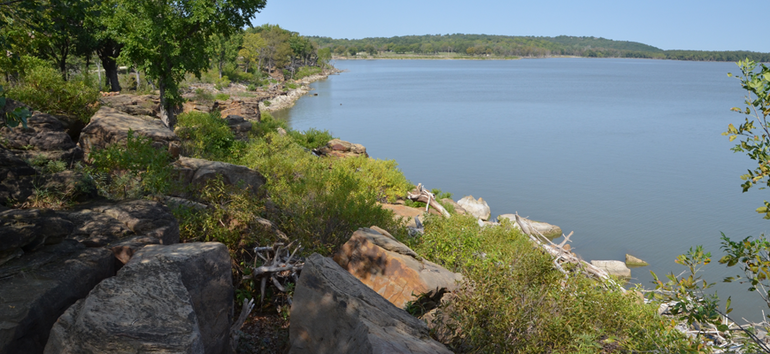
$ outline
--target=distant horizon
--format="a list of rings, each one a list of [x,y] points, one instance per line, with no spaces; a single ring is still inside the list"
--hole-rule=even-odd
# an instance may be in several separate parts
[[[286,0],[275,2],[269,1],[264,10],[253,19],[252,23],[256,26],[266,23],[277,24],[284,28],[308,36],[355,39],[433,34],[482,34],[512,36],[555,37],[561,35],[580,37],[593,37],[641,43],[667,50],[770,52],[770,42],[764,41],[759,26],[753,32],[739,16],[743,13],[770,13],[770,1],[749,0],[738,5],[717,0],[676,0],[672,1],[652,0],[642,3],[630,3],[605,0],[589,0],[579,3],[560,0],[545,0],[540,2],[480,0],[472,4],[455,0],[436,1],[432,0],[414,1],[396,0],[386,3],[295,0]]]

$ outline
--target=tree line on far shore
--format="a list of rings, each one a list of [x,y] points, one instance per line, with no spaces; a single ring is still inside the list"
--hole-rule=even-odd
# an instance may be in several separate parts
[[[320,48],[328,48],[334,55],[341,56],[366,55],[370,56],[402,54],[436,55],[440,53],[448,53],[458,56],[478,57],[482,56],[507,57],[532,57],[571,56],[605,58],[638,58],[707,61],[738,61],[748,58],[755,61],[763,62],[770,61],[770,53],[765,53],[746,51],[707,51],[685,50],[663,50],[643,43],[628,41],[619,41],[597,37],[557,36],[553,37],[515,36],[464,34],[438,34],[416,36],[378,37],[359,39],[335,39],[328,37],[309,37]]]

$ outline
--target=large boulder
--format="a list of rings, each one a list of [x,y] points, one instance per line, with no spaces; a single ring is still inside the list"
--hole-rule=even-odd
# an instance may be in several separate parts
[[[8,150],[0,146],[0,205],[12,206],[15,202],[23,202],[33,194],[36,182],[35,178],[37,171],[23,160]]]
[[[462,280],[462,275],[451,272],[436,264],[421,258],[412,250],[394,238],[387,231],[375,227],[358,229],[334,257],[335,261],[343,268],[369,287],[399,308],[405,308],[408,302],[416,300],[420,295],[425,294],[431,296],[448,291],[454,291]]]
[[[562,236],[562,230],[560,227],[550,224],[542,222],[529,220],[520,216],[520,218],[528,223],[531,228],[537,231],[544,236],[548,238],[553,238],[557,237]],[[501,222],[505,219],[511,222],[515,228],[521,228],[516,221],[515,214],[503,214],[498,216],[497,220]]]
[[[115,260],[110,250],[103,248],[86,248],[83,244],[68,240],[59,244],[48,246],[38,251],[7,263],[0,268],[0,298],[2,302],[0,309],[0,353],[42,353],[52,327],[57,318],[71,305],[88,294],[94,286],[104,279],[115,274]]]
[[[216,100],[211,110],[219,110],[222,117],[226,117],[231,115],[244,117],[243,118],[248,121],[254,121],[259,122],[261,119],[261,115],[259,105],[259,101],[254,99],[229,99],[225,101]]]
[[[233,315],[233,291],[229,252],[222,243],[189,243],[168,246],[152,245],[143,248],[113,277],[102,282],[85,298],[67,310],[54,325],[45,353],[155,352],[162,353],[227,353],[229,349],[229,331]]]
[[[87,160],[89,154],[93,151],[120,143],[125,144],[129,131],[133,131],[136,136],[144,136],[152,140],[154,147],[164,150],[168,149],[172,142],[179,141],[178,137],[159,120],[145,116],[133,116],[108,107],[101,107],[91,119],[90,123],[82,130],[78,144],[82,148]]]
[[[84,157],[82,151],[75,143],[67,132],[68,124],[51,115],[36,111],[28,119],[28,128],[24,129],[20,127],[10,128],[0,125],[0,134],[3,138],[5,147],[21,158],[30,160],[40,156],[49,160],[64,160],[68,165]]]
[[[456,202],[461,206],[467,213],[475,217],[485,221],[490,219],[491,214],[491,210],[487,203],[480,197],[477,201],[472,195],[466,196]]]
[[[356,144],[338,139],[332,139],[327,144],[327,145],[315,150],[319,155],[327,156],[348,157],[369,156],[364,146],[360,144]]]
[[[128,262],[135,253],[147,244],[172,243],[179,241],[179,226],[168,208],[154,201],[141,200],[109,204],[97,204],[83,205],[76,210],[60,211],[33,209],[11,209],[0,212],[0,298],[5,306],[0,306],[0,353],[41,353],[54,322],[71,305],[88,294],[93,287],[103,279],[114,275],[118,267]]]
[[[186,185],[192,185],[201,186],[206,184],[209,180],[220,177],[226,185],[231,185],[248,189],[253,195],[260,195],[260,187],[266,183],[266,180],[258,171],[250,169],[244,166],[215,161],[184,157],[180,157],[173,165],[179,176],[180,181]]]
[[[111,95],[109,96],[104,96],[100,99],[101,103],[121,112],[131,115],[151,116],[159,119],[160,105],[160,100],[158,96],[150,95]]]
[[[381,353],[452,353],[441,344],[431,339],[426,324],[393,305],[354,277],[329,258],[314,254],[307,259],[295,290],[291,312],[290,338],[291,346],[289,353],[354,353],[358,354]]]
[[[45,349],[46,353],[205,353],[203,339],[193,307],[191,297],[184,285],[178,268],[171,264],[160,262],[148,262],[125,267],[114,277],[106,279],[96,286],[86,298],[79,301],[68,309],[56,322],[51,330]]]

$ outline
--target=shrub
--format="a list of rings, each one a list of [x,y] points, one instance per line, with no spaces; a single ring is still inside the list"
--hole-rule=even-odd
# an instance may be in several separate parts
[[[59,71],[38,63],[25,72],[19,83],[8,90],[7,97],[23,102],[38,110],[51,114],[72,116],[87,123],[98,108],[99,91],[90,86],[86,80],[76,80],[64,81]]]
[[[298,69],[294,76],[294,78],[298,80],[308,76],[319,74],[321,73],[322,69],[319,67],[307,66],[303,66]]]
[[[674,328],[674,323],[657,315],[656,306],[643,304],[634,293],[607,289],[602,284],[578,274],[571,274],[567,278],[554,268],[550,256],[534,248],[530,241],[516,229],[503,227],[479,227],[474,218],[465,216],[454,216],[450,219],[429,216],[425,224],[425,234],[405,241],[419,254],[454,271],[460,271],[466,278],[466,282],[452,302],[441,306],[431,325],[453,352],[493,353],[506,352],[537,353],[551,353],[638,352],[645,351],[684,352],[696,350],[697,344]],[[450,319],[443,323],[442,318]]]
[[[252,127],[251,134],[256,137],[262,137],[271,132],[276,132],[278,128],[288,129],[287,124],[283,121],[275,118],[268,112],[262,112],[261,115],[260,122],[253,123]]]
[[[310,149],[314,149],[326,145],[329,141],[333,139],[332,135],[326,130],[321,131],[314,128],[311,128],[306,131],[302,132],[292,130],[287,133],[293,138],[295,142],[304,147]]]
[[[89,156],[92,161],[91,166],[88,171],[93,178],[100,193],[108,198],[119,199],[137,198],[147,194],[156,195],[164,194],[171,188],[172,170],[170,165],[171,157],[167,151],[155,149],[150,138],[136,135],[133,131],[129,131],[125,146],[116,144],[100,150],[93,151]]]
[[[190,156],[200,158],[223,161],[231,161],[236,160],[245,146],[244,143],[237,141],[234,135],[228,126],[226,122],[219,117],[218,113],[188,112],[178,116],[177,126],[181,129],[177,130],[177,134],[183,141],[182,145],[185,153]]]
[[[218,100],[225,101],[229,99],[231,95],[223,93],[219,93],[215,95],[215,99]]]
[[[341,159],[334,160],[334,167],[350,171],[369,189],[374,193],[377,200],[383,202],[393,202],[399,197],[405,196],[407,192],[415,186],[408,181],[398,168],[395,160],[384,160],[372,159],[362,156],[358,157]]]

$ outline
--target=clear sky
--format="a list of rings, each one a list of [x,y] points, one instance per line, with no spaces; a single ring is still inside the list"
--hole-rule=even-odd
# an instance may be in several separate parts
[[[767,17],[770,12],[770,0],[729,1],[725,0],[530,0],[477,0],[473,1],[437,0],[344,1],[340,0],[268,0],[265,8],[253,21],[254,25],[271,23],[301,34],[353,39],[410,35],[463,33],[478,34],[550,36],[562,35],[603,37],[608,39],[636,41],[664,49],[713,50],[743,50],[770,52],[770,41],[765,37]]]

